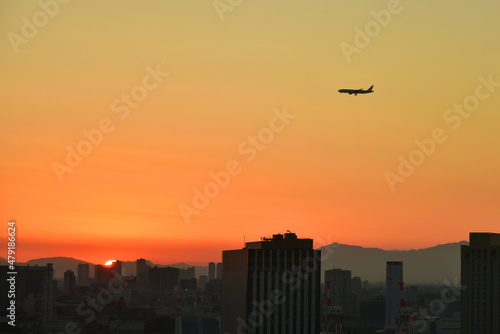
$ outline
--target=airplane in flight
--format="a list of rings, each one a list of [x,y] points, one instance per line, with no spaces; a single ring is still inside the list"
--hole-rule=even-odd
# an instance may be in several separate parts
[[[369,89],[365,90],[361,89],[341,89],[337,91],[340,93],[347,93],[351,95],[353,94],[355,95],[359,94],[363,94],[372,93],[374,85],[372,85]]]

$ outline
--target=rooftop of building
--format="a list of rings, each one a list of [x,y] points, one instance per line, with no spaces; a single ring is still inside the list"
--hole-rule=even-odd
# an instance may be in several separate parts
[[[261,241],[251,242],[246,242],[246,248],[249,249],[313,249],[313,239],[303,238],[304,239],[299,239],[296,234],[288,231],[283,234],[275,234],[271,237],[262,237]]]
[[[471,232],[470,235],[470,246],[473,247],[485,247],[500,246],[500,234],[496,233],[482,232]]]

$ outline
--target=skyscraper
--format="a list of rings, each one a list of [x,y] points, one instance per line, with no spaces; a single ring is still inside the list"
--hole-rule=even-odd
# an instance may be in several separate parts
[[[208,276],[206,275],[201,275],[200,274],[198,283],[200,288],[204,289],[206,284],[207,284],[208,280]]]
[[[315,334],[320,332],[320,250],[313,250],[313,239],[298,239],[294,233],[288,232],[284,234],[276,234],[271,238],[264,238],[258,242],[247,242],[245,248],[238,250],[223,251],[222,282],[222,303],[221,320],[223,333],[282,333]]]
[[[148,275],[150,266],[148,265],[147,264],[146,260],[141,258],[136,261],[136,265],[137,283],[142,286],[147,286],[148,284]]]
[[[217,279],[221,279],[222,277],[222,263],[220,262],[219,261],[216,265],[216,271],[217,275],[216,277]]]
[[[97,285],[102,286],[108,285],[111,279],[115,278],[116,275],[121,276],[121,261],[117,260],[110,265],[97,265],[94,267],[95,273],[94,275],[95,279]]]
[[[179,286],[180,280],[180,269],[171,267],[158,267],[157,266],[148,269],[149,287],[155,292],[161,292],[170,291]]]
[[[180,274],[180,279],[189,280],[190,280],[196,277],[195,272],[195,268],[193,265],[192,267],[181,269]]]
[[[55,281],[53,280],[54,274],[53,266],[50,262],[45,266],[23,266],[17,265],[16,270],[17,272],[15,286],[15,296],[16,304],[27,298],[33,299],[33,297],[42,297],[43,301],[42,308],[42,322],[55,318],[55,307],[54,302],[55,292],[54,285]],[[6,273],[9,271],[7,266],[0,266],[0,273]],[[0,302],[9,303],[9,299],[4,299],[0,298]],[[7,296],[7,289],[2,289],[2,295]],[[4,283],[0,284],[0,288],[6,287],[5,283],[9,284],[6,280]]]
[[[388,261],[386,265],[386,302],[385,325],[385,329],[395,329],[397,325],[397,318],[400,313],[401,305],[401,284],[403,284],[403,262]]]
[[[83,263],[78,265],[78,269],[77,286],[89,286],[89,272],[90,272],[88,263]]]
[[[65,295],[70,296],[75,288],[76,282],[76,278],[73,271],[70,270],[66,270],[66,272],[64,272],[64,293]]]
[[[215,264],[214,262],[210,262],[209,265],[209,280],[212,280],[216,278],[215,273]]]
[[[336,313],[341,312],[347,317],[357,316],[356,315],[359,311],[357,306],[358,304],[357,295],[353,289],[353,280],[351,277],[351,271],[335,268],[337,269],[325,270],[325,283],[326,305],[323,305],[323,310],[329,312],[334,308]],[[361,281],[358,276],[356,282],[358,282],[359,290],[361,292]],[[330,319],[323,319],[324,324],[328,323]]]
[[[488,233],[470,233],[470,240],[469,245],[461,245],[461,285],[464,289],[461,292],[461,333],[466,334],[496,334],[500,333],[500,234]]]
[[[348,303],[348,297],[351,291],[351,271],[338,269],[325,270],[325,283],[329,288],[330,293],[327,301],[328,305],[337,306],[341,306],[345,309]]]

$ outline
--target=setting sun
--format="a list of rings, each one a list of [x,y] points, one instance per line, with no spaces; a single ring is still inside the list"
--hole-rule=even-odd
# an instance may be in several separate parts
[[[116,262],[116,260],[109,260],[104,264],[107,266],[109,266]]]

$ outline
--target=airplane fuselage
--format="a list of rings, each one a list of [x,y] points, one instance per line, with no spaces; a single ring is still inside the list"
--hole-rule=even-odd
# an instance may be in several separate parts
[[[364,94],[373,93],[373,84],[369,89],[365,90],[361,89],[341,89],[337,91],[340,93],[347,93],[351,95],[353,94],[355,95],[360,94]]]

